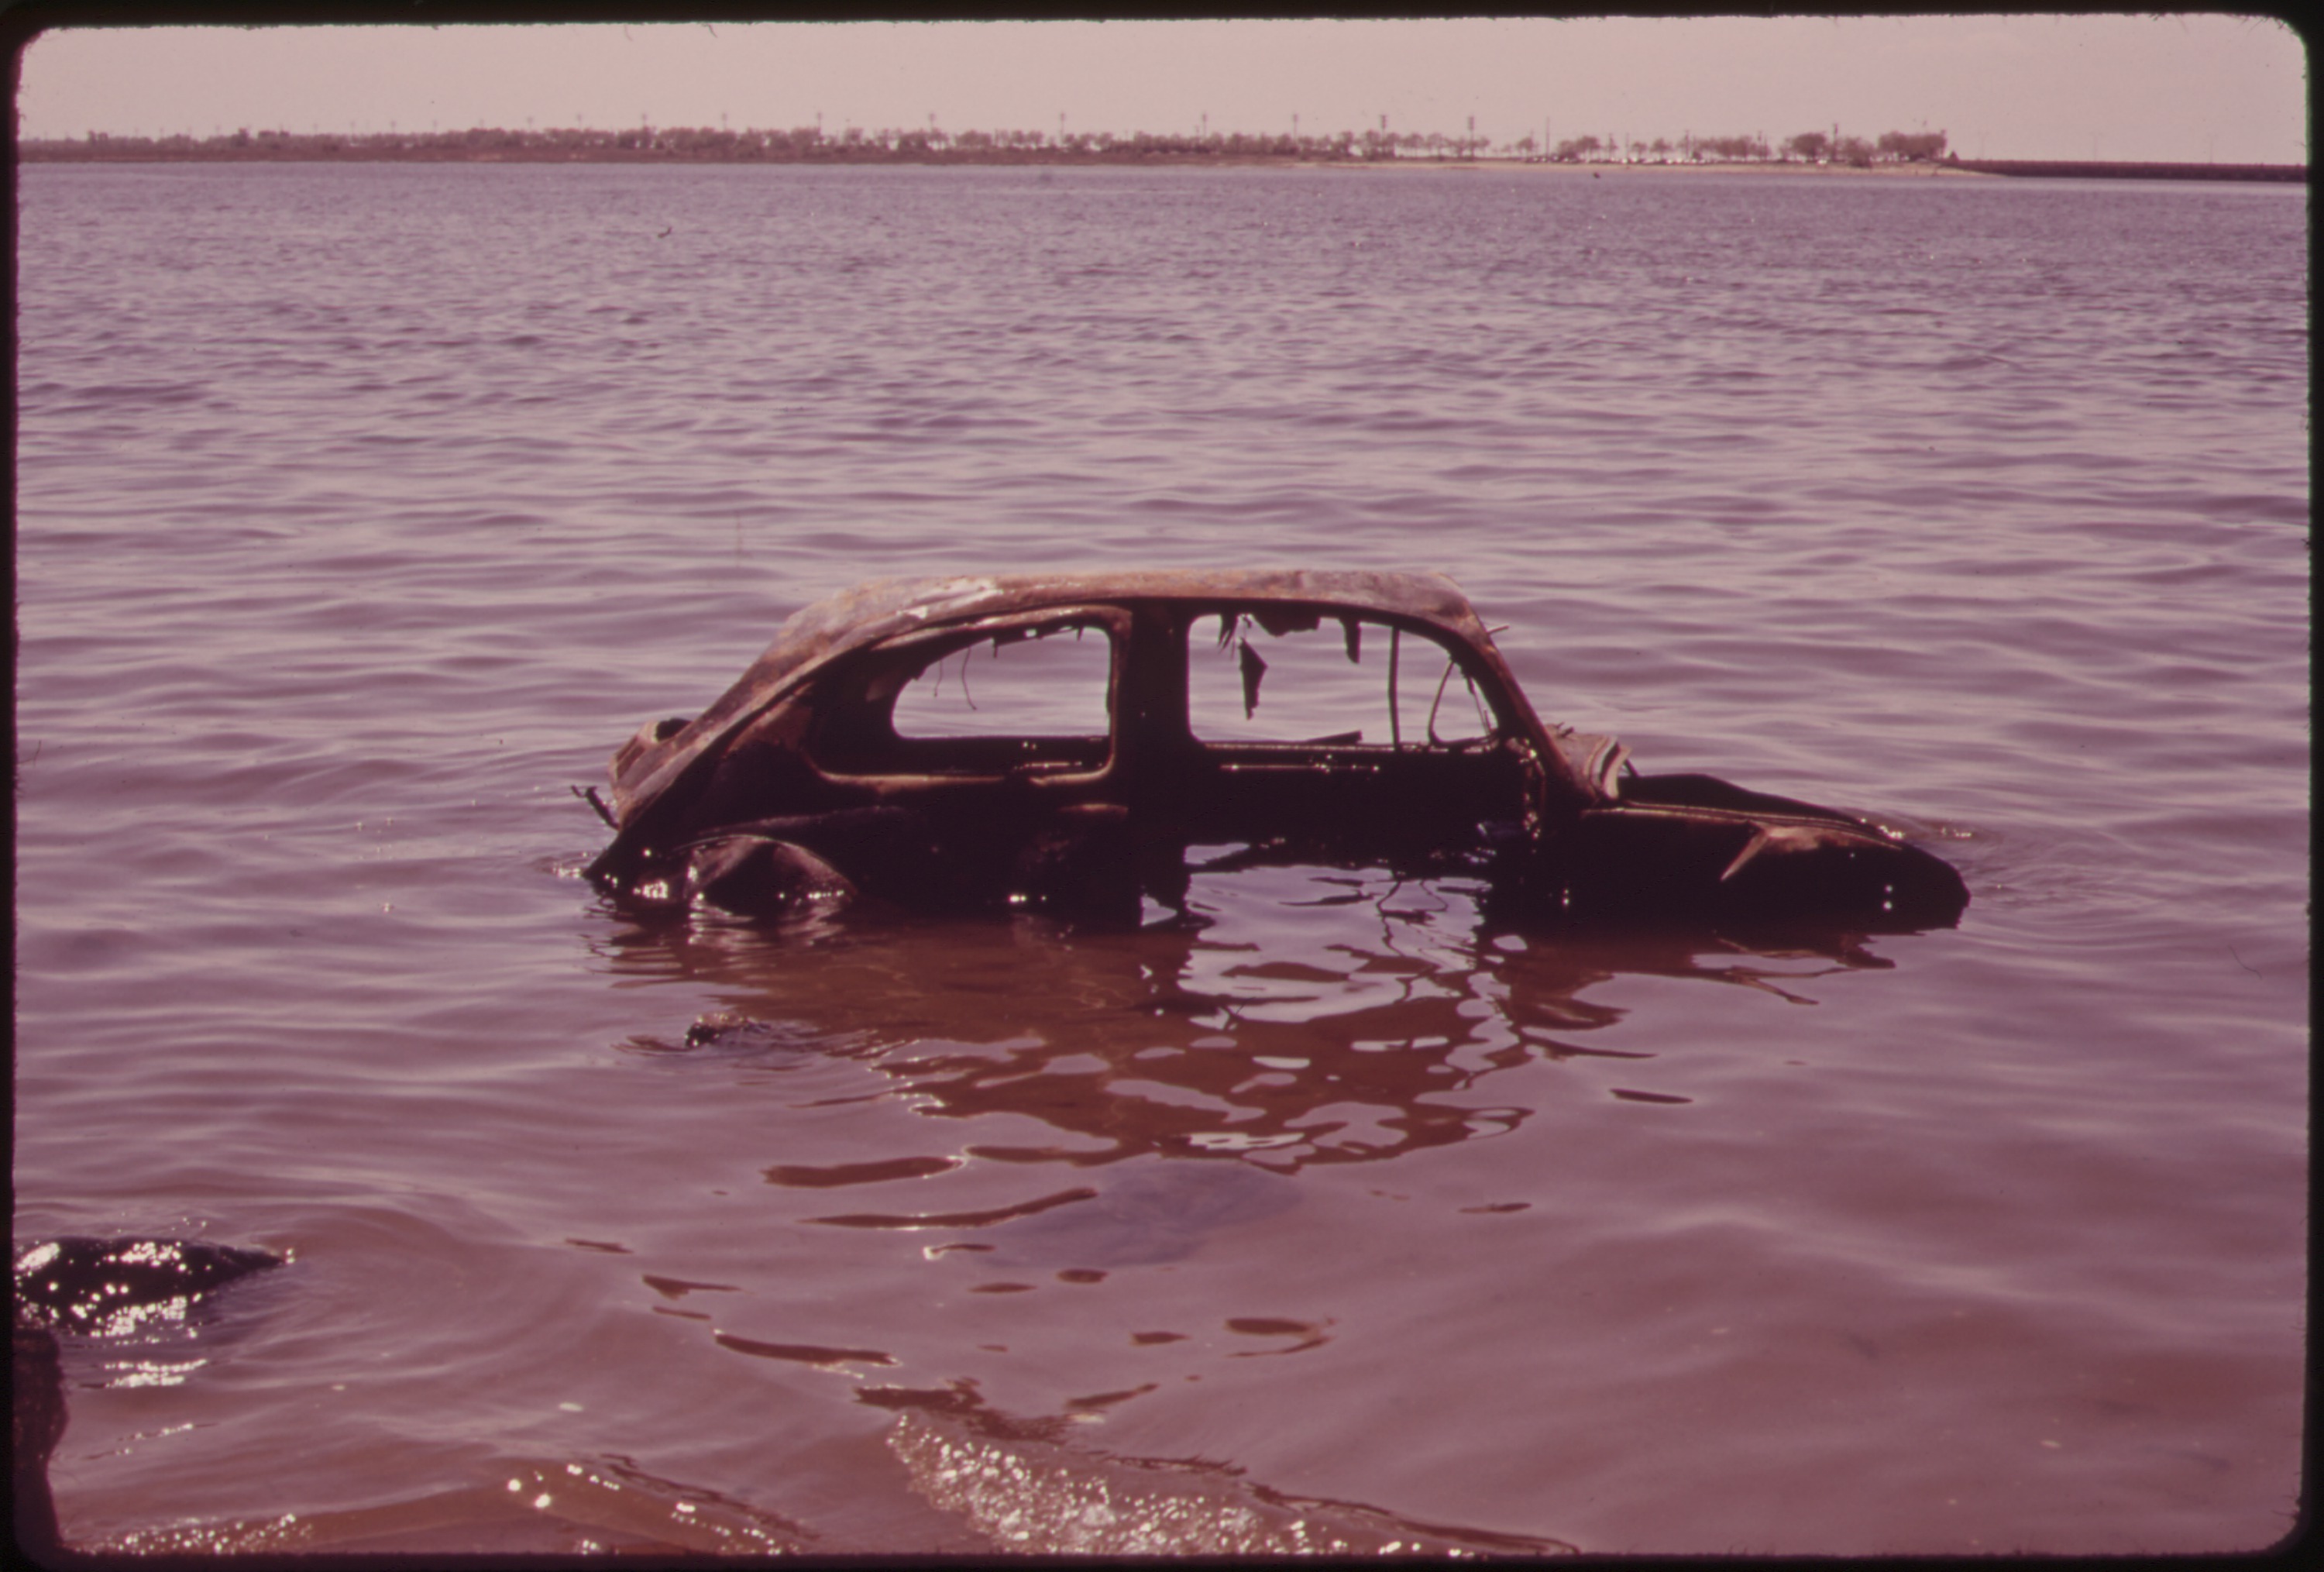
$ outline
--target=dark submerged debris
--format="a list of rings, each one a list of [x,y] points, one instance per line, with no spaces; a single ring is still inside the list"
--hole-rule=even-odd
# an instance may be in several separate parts
[[[1211,1231],[1275,1215],[1297,1204],[1300,1195],[1296,1182],[1234,1159],[1176,1159],[1142,1167],[1107,1183],[1086,1201],[1004,1223],[990,1234],[998,1248],[989,1263],[1006,1266],[1116,1267],[1176,1261],[1193,1253]]]

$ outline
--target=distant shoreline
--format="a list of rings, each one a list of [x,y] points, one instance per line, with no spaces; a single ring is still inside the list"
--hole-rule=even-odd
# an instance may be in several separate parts
[[[1510,157],[1340,157],[1116,147],[1094,152],[1053,148],[902,150],[828,143],[809,155],[738,155],[729,149],[592,144],[447,145],[440,139],[383,147],[379,138],[291,137],[275,132],[242,143],[226,139],[26,139],[16,150],[21,163],[438,163],[684,165],[721,164],[845,167],[905,165],[916,167],[1003,166],[1089,168],[1264,168],[1386,171],[1509,171],[1600,178],[1695,173],[1868,178],[2067,178],[2306,183],[2306,165],[2185,163],[2129,161],[1922,160],[1853,163],[1794,160],[1597,162]]]

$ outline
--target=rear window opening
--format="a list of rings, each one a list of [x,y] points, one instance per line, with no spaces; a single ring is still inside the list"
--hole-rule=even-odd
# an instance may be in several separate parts
[[[892,722],[897,736],[908,739],[1004,736],[1103,737],[1110,730],[1108,698],[1112,661],[1112,643],[1102,625],[1075,623],[1001,632],[935,659],[903,684],[895,699]]]

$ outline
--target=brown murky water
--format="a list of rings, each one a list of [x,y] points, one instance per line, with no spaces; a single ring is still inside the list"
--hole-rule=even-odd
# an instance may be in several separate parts
[[[377,168],[29,168],[23,176],[15,1237],[146,1232],[290,1253],[195,1326],[65,1348],[72,1419],[52,1469],[65,1533],[78,1543],[433,1549],[1898,1551],[2257,1548],[2289,1530],[2300,1462],[2307,1142],[2307,349],[2304,191],[2166,186],[1136,171]],[[635,926],[573,878],[602,832],[569,794],[642,719],[699,708],[803,602],[873,573],[1272,563],[1448,569],[1476,599],[1545,716],[1625,736],[1641,760],[1877,813],[1958,862],[1975,899],[1960,929],[1772,954],[1705,939],[1554,939],[1486,921],[1470,884],[1330,867],[1202,874],[1192,923],[1096,937],[1024,922]]]

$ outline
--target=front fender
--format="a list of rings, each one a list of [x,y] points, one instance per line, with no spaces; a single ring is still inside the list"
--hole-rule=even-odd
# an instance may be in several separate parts
[[[1858,931],[1904,931],[1952,926],[1969,904],[1968,890],[1956,871],[1941,859],[1860,823],[1658,805],[1616,803],[1590,809],[1540,845],[1530,880],[1535,903],[1552,916],[1577,920],[1700,923],[1713,927],[1826,926]]]

